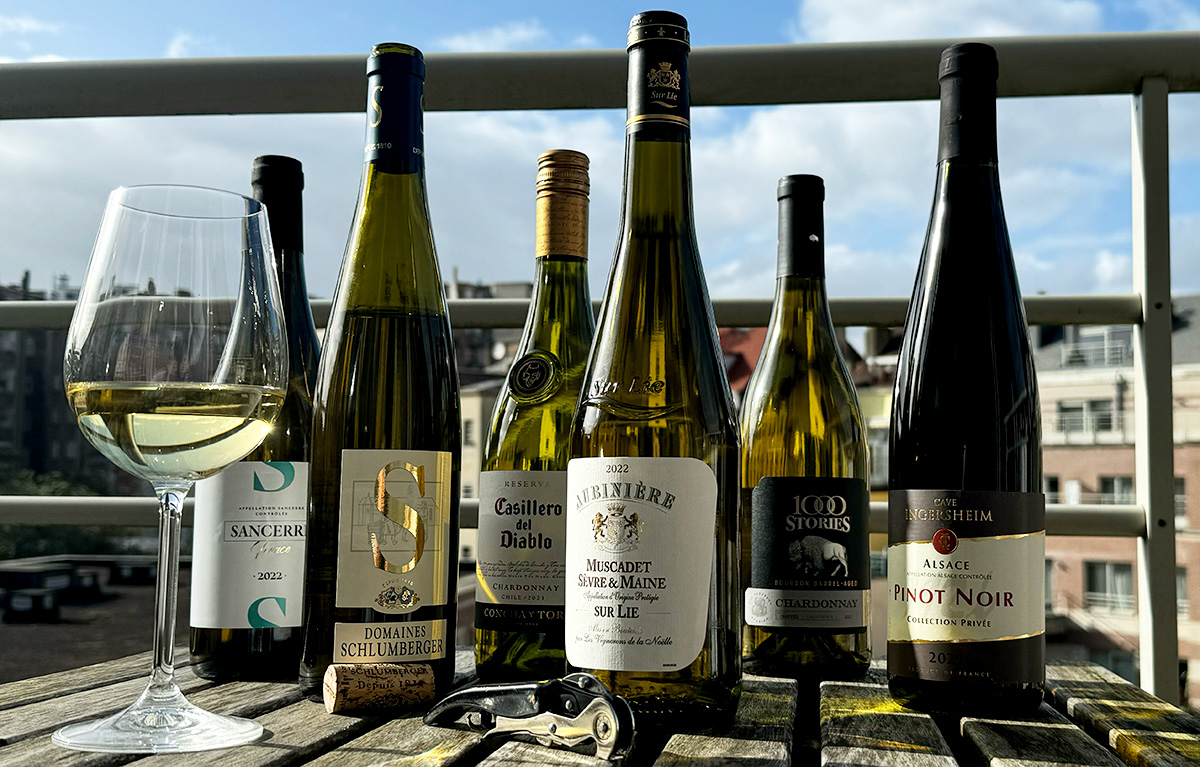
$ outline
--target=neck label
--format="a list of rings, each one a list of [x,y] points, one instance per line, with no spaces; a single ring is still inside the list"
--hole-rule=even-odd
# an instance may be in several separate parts
[[[369,77],[365,160],[412,165],[414,169],[423,165],[423,134],[422,119],[423,85],[419,77],[401,73],[379,72]]]
[[[687,66],[688,48],[673,41],[639,43],[629,51],[628,109],[627,131],[636,131],[641,125],[666,123],[686,128],[690,126],[690,93]]]

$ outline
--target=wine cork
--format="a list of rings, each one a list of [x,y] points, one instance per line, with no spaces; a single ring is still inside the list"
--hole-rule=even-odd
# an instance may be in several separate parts
[[[409,708],[434,701],[434,674],[430,664],[422,663],[399,664],[381,663],[364,664],[333,664],[328,667],[323,679],[323,697],[326,710],[331,714],[355,711]]]

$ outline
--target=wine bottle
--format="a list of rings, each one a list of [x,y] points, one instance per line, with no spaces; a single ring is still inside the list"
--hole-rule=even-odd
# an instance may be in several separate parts
[[[868,456],[862,413],[832,323],[825,286],[823,213],[824,185],[820,176],[794,175],[779,180],[779,238],[776,292],[763,352],[748,385],[741,410],[742,464],[742,579],[745,587],[743,661],[746,673],[814,679],[853,678],[867,671],[871,655],[868,627],[870,590]]]
[[[588,158],[577,151],[556,150],[543,153],[538,160],[534,290],[521,342],[494,409],[482,459],[477,556],[475,647],[477,676],[484,681],[536,680],[562,676],[567,672],[563,636],[563,602],[566,537],[566,471],[569,454],[568,434],[595,328],[587,279]]]
[[[726,719],[736,705],[740,689],[739,440],[732,402],[694,232],[691,183],[688,78],[689,37],[685,18],[672,12],[656,11],[634,15],[629,32],[629,78],[624,192],[621,231],[571,432],[571,459],[568,465],[568,537],[565,624],[568,663],[589,671],[630,702],[642,723],[660,721],[682,729],[701,729]]]
[[[1041,701],[1044,676],[1044,497],[1041,493],[1040,413],[1026,321],[1001,201],[996,152],[996,55],[988,45],[970,43],[946,48],[940,62],[941,107],[937,183],[921,263],[907,317],[895,383],[889,453],[888,666],[890,691],[903,705],[928,710],[1014,713],[1035,709]]]
[[[293,679],[299,659],[304,577],[310,434],[319,345],[309,303],[303,262],[302,205],[303,173],[300,161],[289,157],[269,155],[255,158],[251,178],[253,197],[266,205],[284,307],[289,357],[289,384],[277,422],[262,443],[246,459],[197,484],[192,568],[190,644],[192,667],[197,675],[211,679]]]
[[[421,106],[425,68],[421,52],[407,45],[388,43],[375,46],[367,62],[368,90],[366,157],[356,212],[335,292],[320,363],[314,409],[309,540],[300,684],[308,694],[319,694],[323,675],[329,663],[406,663],[434,676],[436,694],[443,694],[453,677],[457,592],[461,431],[457,368],[426,199]]]

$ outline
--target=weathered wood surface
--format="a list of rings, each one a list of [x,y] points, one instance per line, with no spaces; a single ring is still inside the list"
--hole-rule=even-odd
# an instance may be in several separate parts
[[[873,665],[865,679],[851,682],[824,682],[820,686],[821,763],[823,767],[955,767],[958,763],[936,723],[929,715],[904,709],[890,697],[887,687],[886,674],[879,665]]]
[[[877,664],[862,681],[799,685],[796,681],[747,676],[735,724],[724,733],[675,735],[647,728],[637,734],[635,753],[624,767],[802,767],[819,762],[825,767],[1059,767],[1176,767],[1200,765],[1200,721],[1091,664],[1052,664],[1047,671],[1048,702],[1035,716],[1016,718],[934,718],[899,707],[887,694],[885,674]],[[236,682],[218,685],[195,677],[182,662],[177,676],[194,702],[213,711],[257,718],[265,728],[265,737],[255,744],[219,751],[148,757],[73,752],[52,745],[49,734],[63,724],[113,713],[132,701],[143,688],[150,658],[146,654],[0,687],[0,766],[115,767],[132,763],[154,767],[217,765],[232,767],[517,767],[600,767],[589,746],[575,751],[541,746],[526,738],[504,741],[486,738],[461,724],[450,728],[425,727],[418,712],[400,715],[328,715],[320,703],[304,699],[292,683]],[[456,659],[459,684],[468,680],[473,660],[470,651],[460,650]]]
[[[1047,692],[1053,705],[1077,723],[1093,738],[1109,746],[1125,763],[1134,767],[1194,767],[1200,764],[1200,720],[1179,708],[1160,700],[1109,671],[1093,664],[1076,663],[1072,664],[1054,664],[1047,669]]]

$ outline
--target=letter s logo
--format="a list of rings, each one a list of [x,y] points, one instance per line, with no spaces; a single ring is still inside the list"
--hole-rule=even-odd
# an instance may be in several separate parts
[[[286,598],[277,596],[270,596],[255,600],[250,606],[247,613],[248,620],[252,628],[270,628],[277,627],[279,625],[262,616],[260,612],[260,605],[264,602],[271,601],[275,602],[278,606],[280,614],[286,616]]]
[[[287,488],[294,482],[296,473],[295,468],[290,462],[278,461],[264,462],[264,464],[279,472],[283,476],[283,481],[281,486],[269,489],[265,487],[257,471],[254,472],[253,485],[254,490],[260,492],[279,492]]]

